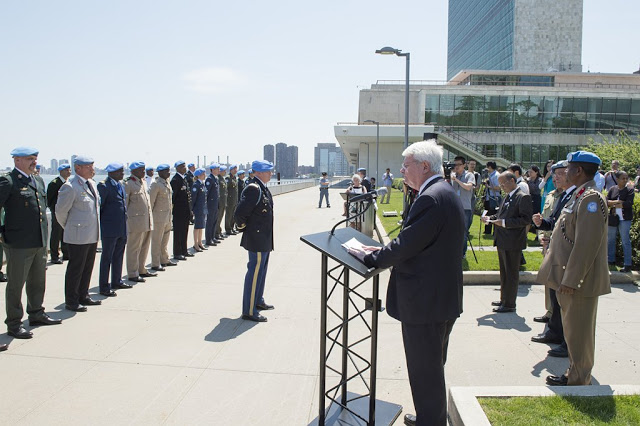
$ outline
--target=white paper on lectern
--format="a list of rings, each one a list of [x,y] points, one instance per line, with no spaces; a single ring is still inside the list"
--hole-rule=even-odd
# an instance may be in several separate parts
[[[347,251],[349,251],[349,249],[354,249],[362,251],[364,251],[364,244],[363,244],[354,237],[348,241],[342,244],[342,247]]]

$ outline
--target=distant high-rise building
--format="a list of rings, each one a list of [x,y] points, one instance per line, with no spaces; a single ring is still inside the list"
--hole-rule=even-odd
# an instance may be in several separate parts
[[[334,143],[318,143],[314,150],[314,164],[315,172],[318,173],[327,172],[329,176],[345,176],[350,175],[350,168],[346,158],[343,153],[341,148]]]
[[[69,164],[69,160],[67,159],[60,159],[59,158],[58,163],[59,166],[65,164]]]
[[[268,161],[272,163],[275,163],[275,150],[274,145],[265,145],[264,148],[264,160]]]
[[[71,156],[71,163],[70,161],[71,167],[71,171],[74,175],[75,173],[75,159],[77,158],[77,154],[76,156],[75,154]]]
[[[275,168],[277,173],[280,173],[281,178],[296,178],[298,171],[298,146],[288,146],[284,143],[277,143],[275,146]]]
[[[51,159],[50,164],[50,168],[51,166],[52,171],[56,172],[59,165],[59,164],[57,159]]]
[[[581,72],[583,0],[449,0],[447,77],[449,81],[462,70],[510,70],[528,72],[566,71]]]

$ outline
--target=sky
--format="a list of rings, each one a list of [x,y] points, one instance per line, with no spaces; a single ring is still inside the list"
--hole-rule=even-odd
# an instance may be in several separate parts
[[[447,1],[326,0],[321,2],[291,1],[118,0],[100,1],[74,0],[4,0],[0,2],[0,168],[13,165],[9,152],[16,146],[27,145],[40,149],[39,162],[48,167],[51,158],[69,158],[73,153],[93,156],[98,167],[114,162],[142,161],[154,165],[178,160],[208,162],[218,160],[244,163],[263,157],[262,145],[282,142],[299,147],[299,165],[313,165],[313,148],[317,143],[336,142],[332,128],[338,122],[357,122],[359,90],[381,80],[404,80],[405,58],[373,54],[375,50],[388,45],[411,53],[411,80],[446,80]],[[640,67],[636,45],[640,37],[640,3],[620,0],[584,0],[583,67],[593,72],[632,72]]]

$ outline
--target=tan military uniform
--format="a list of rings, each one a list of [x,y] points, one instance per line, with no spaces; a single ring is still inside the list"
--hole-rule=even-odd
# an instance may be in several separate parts
[[[537,281],[555,290],[561,285],[575,289],[572,295],[556,293],[561,310],[565,339],[568,346],[570,366],[566,374],[570,385],[587,385],[591,383],[591,373],[594,363],[595,341],[595,331],[598,297],[611,292],[607,258],[607,212],[606,201],[600,192],[595,189],[595,182],[591,180],[575,190],[572,198],[566,205],[553,230],[549,249],[539,271]]]
[[[555,189],[549,193],[545,199],[544,206],[541,215],[544,219],[550,217],[560,199],[563,192]],[[550,298],[549,287],[545,285],[545,307],[547,311],[545,315],[548,319],[551,317],[553,310],[553,305]],[[543,238],[550,238],[552,231],[537,230],[537,235],[540,241]],[[543,257],[547,254],[548,247],[543,249],[542,253]]]
[[[127,217],[128,233],[126,254],[127,272],[129,278],[134,278],[142,274],[148,273],[145,265],[151,238],[151,231],[153,227],[152,214],[149,196],[144,178],[142,181],[131,175],[124,183],[127,207]]]
[[[168,244],[171,231],[172,205],[172,190],[168,181],[158,176],[154,178],[149,190],[150,203],[153,217],[153,229],[151,232],[151,267],[159,267],[163,264],[169,263]]]

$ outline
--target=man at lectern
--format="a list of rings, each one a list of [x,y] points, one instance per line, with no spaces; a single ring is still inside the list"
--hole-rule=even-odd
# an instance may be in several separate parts
[[[354,250],[349,251],[370,267],[392,268],[387,295],[387,313],[402,322],[402,331],[408,371],[416,415],[405,414],[405,425],[447,425],[446,392],[444,372],[449,338],[453,325],[462,312],[462,255],[460,244],[466,231],[463,207],[452,187],[442,178],[443,170],[442,166],[443,150],[433,139],[412,144],[402,153],[404,160],[401,171],[408,186],[418,191],[418,195],[411,207],[400,234],[384,248],[366,247],[364,251]]]

